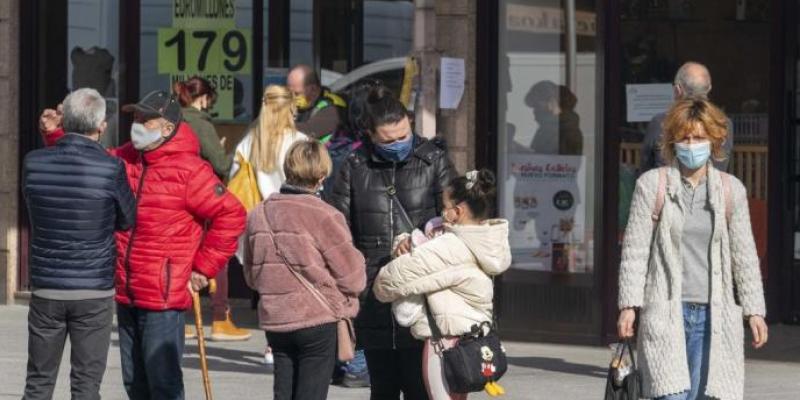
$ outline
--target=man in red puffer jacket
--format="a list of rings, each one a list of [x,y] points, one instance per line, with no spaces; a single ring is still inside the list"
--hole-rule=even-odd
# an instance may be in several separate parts
[[[189,125],[181,122],[180,106],[174,98],[164,92],[154,92],[147,95],[138,103],[124,106],[122,111],[134,113],[134,123],[131,130],[131,142],[109,151],[124,161],[129,182],[137,200],[137,216],[135,225],[130,231],[117,233],[116,292],[118,326],[124,386],[130,399],[184,399],[181,364],[184,342],[184,311],[191,307],[190,290],[200,290],[222,269],[237,248],[237,239],[244,230],[246,214],[238,200],[229,193],[215,175],[211,166],[200,158],[199,142]],[[46,110],[42,117],[42,131],[51,131],[58,116],[56,111]],[[45,134],[45,141],[51,145],[62,133],[57,130]]]

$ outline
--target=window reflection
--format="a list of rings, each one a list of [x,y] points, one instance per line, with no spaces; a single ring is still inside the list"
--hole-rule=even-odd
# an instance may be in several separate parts
[[[569,14],[564,2],[546,0],[510,0],[501,2],[499,127],[500,133],[500,172],[503,177],[501,192],[501,213],[512,221],[511,242],[515,268],[532,271],[578,274],[593,272],[592,262],[595,141],[598,130],[596,115],[596,18],[594,1],[573,1],[575,12]],[[569,25],[566,20],[568,14],[574,17]]]

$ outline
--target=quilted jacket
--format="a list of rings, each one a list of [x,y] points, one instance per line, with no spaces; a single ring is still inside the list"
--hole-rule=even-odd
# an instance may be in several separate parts
[[[209,163],[201,159],[198,139],[187,123],[179,123],[177,133],[168,141],[153,151],[139,152],[129,143],[112,151],[125,162],[129,182],[137,200],[137,222],[130,231],[117,233],[118,254],[116,272],[117,303],[151,310],[186,309],[192,305],[187,285],[192,270],[212,278],[225,266],[237,247],[237,239],[244,230],[246,214],[243,207],[218,179]]]
[[[442,334],[446,336],[459,336],[470,332],[473,325],[493,320],[493,285],[492,278],[508,269],[511,262],[511,255],[508,236],[508,221],[494,218],[479,225],[445,225],[446,233],[430,240],[417,247],[410,253],[397,258],[383,268],[377,276],[373,289],[377,299],[384,302],[407,301],[414,296],[426,296],[434,319]],[[431,331],[424,310],[420,309],[410,331],[416,338],[423,339],[431,337]]]
[[[109,155],[99,143],[79,134],[66,134],[55,146],[31,151],[25,158],[22,175],[22,189],[28,209],[31,225],[30,262],[31,284],[33,288],[70,290],[75,289],[106,290],[114,288],[114,269],[117,253],[113,234],[115,230],[127,230],[133,225],[135,217],[135,202],[128,183],[124,166],[121,161]]]
[[[422,226],[429,220],[442,212],[442,193],[449,183],[452,167],[447,155],[445,142],[437,137],[430,141],[416,136],[413,153],[406,161],[399,163],[387,162],[372,151],[372,145],[367,143],[349,155],[341,167],[327,201],[343,213],[350,226],[355,245],[366,257],[367,288],[371,288],[379,270],[391,260],[391,253],[394,237]],[[372,291],[368,290],[362,296],[361,311],[355,321],[359,345],[367,349],[384,349],[418,347],[423,344],[412,337],[408,329],[398,326],[392,314],[390,305],[377,301]],[[394,187],[399,201],[407,212],[413,226],[409,226],[401,212],[386,193],[390,186]]]

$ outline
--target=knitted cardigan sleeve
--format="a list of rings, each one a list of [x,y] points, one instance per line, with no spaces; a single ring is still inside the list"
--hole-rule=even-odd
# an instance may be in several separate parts
[[[658,181],[658,170],[651,170],[640,177],[637,181],[635,191],[632,199],[628,224],[624,236],[621,262],[619,274],[619,292],[618,305],[620,309],[643,306],[644,288],[650,255],[653,230],[655,225],[651,215],[655,204]]]
[[[759,315],[766,316],[766,309],[758,257],[752,231],[746,189],[738,179],[731,179],[731,185],[734,207],[728,227],[731,258],[731,265],[738,295],[745,316]]]

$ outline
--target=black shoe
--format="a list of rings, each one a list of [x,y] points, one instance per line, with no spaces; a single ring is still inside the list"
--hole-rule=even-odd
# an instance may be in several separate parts
[[[342,381],[342,386],[349,388],[361,388],[370,387],[369,374],[366,372],[360,374],[356,374],[346,373]]]
[[[331,379],[331,384],[334,385],[342,385],[344,380],[345,374],[344,369],[338,366],[335,369]]]

